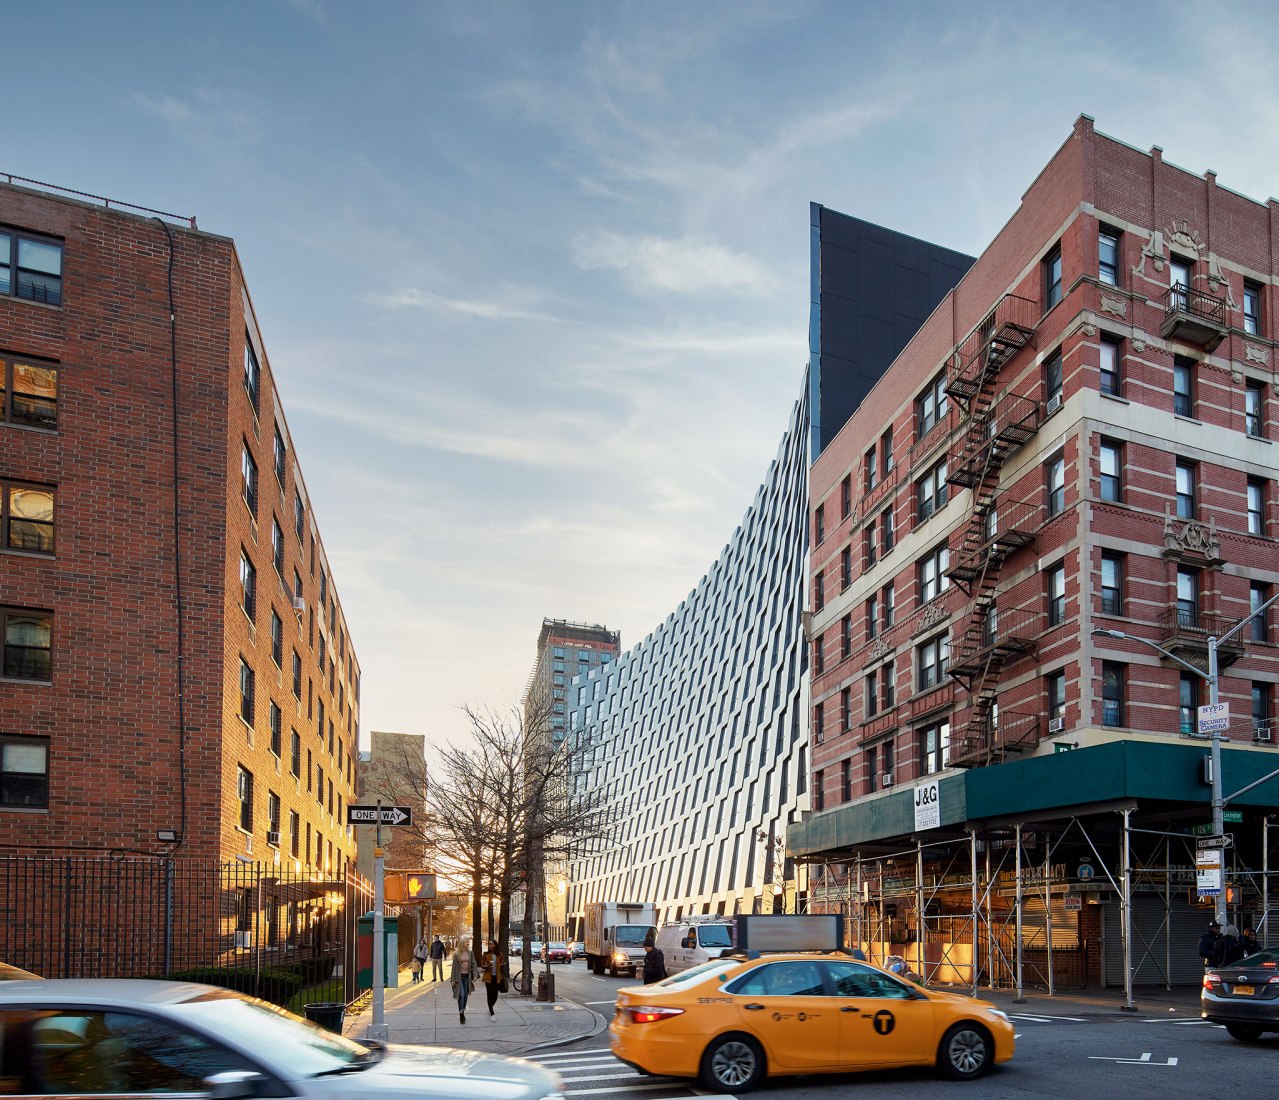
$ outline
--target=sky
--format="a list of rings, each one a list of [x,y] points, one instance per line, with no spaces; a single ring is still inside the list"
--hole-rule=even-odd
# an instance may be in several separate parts
[[[605,624],[636,645],[695,587],[748,508],[799,395],[807,352],[809,202],[975,255],[989,242],[1082,112],[1102,131],[1165,159],[1260,201],[1279,192],[1279,8],[1260,3],[988,3],[734,2],[221,0],[201,3],[53,1],[3,7],[8,99],[0,118],[0,171],[198,218],[200,228],[234,238],[362,671],[362,728],[426,734],[429,742],[466,740],[463,706],[504,709],[519,702],[543,616]]]

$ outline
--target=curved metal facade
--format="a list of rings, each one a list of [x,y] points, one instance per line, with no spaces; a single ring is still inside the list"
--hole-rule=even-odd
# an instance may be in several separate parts
[[[771,911],[774,892],[784,880],[779,846],[787,828],[807,807],[808,682],[803,621],[808,545],[808,383],[753,504],[722,553],[688,597],[651,634],[611,665],[575,680],[569,694],[572,724],[596,742],[595,767],[585,782],[608,785],[621,818],[612,845],[572,865],[570,913],[580,914],[588,901],[639,900],[656,902],[662,921],[694,913],[750,911],[760,899]]]

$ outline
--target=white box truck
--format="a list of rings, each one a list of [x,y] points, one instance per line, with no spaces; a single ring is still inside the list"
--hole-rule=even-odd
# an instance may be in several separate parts
[[[585,944],[587,968],[599,975],[606,971],[615,976],[620,973],[635,975],[642,972],[645,940],[652,942],[656,934],[656,908],[652,903],[636,902],[593,902],[585,907]]]

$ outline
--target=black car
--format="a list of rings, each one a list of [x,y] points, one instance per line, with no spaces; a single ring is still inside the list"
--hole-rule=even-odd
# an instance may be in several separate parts
[[[1263,1032],[1279,1032],[1279,950],[1262,950],[1224,967],[1211,967],[1205,973],[1201,995],[1202,1019],[1224,1025],[1233,1038],[1248,1042],[1257,1040]]]

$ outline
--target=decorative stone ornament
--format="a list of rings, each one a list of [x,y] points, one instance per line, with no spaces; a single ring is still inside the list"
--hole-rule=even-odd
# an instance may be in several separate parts
[[[1100,297],[1100,304],[1102,311],[1111,313],[1118,317],[1127,319],[1127,303],[1124,299],[1104,294]]]
[[[1164,545],[1164,557],[1181,559],[1188,555],[1202,559],[1207,565],[1221,565],[1224,561],[1220,548],[1220,541],[1215,528],[1215,521],[1211,517],[1207,525],[1195,520],[1175,521],[1171,514],[1171,503],[1165,503]]]
[[[1246,361],[1263,365],[1268,366],[1270,361],[1269,350],[1263,347],[1248,343],[1244,343],[1244,348]]]

